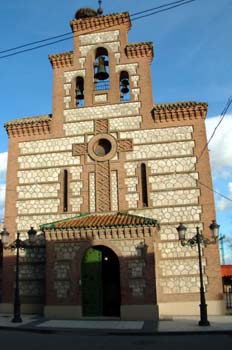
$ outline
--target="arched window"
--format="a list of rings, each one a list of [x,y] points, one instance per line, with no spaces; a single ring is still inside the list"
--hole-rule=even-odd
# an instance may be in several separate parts
[[[120,101],[124,102],[129,101],[130,101],[130,85],[129,76],[128,72],[124,71],[123,70],[120,74]]]
[[[94,74],[95,90],[99,91],[100,90],[109,90],[109,61],[108,52],[105,48],[101,47],[98,47],[96,51],[95,57],[94,68]]]
[[[65,168],[63,175],[63,211],[66,212],[68,211],[68,172]]]
[[[148,199],[147,182],[147,175],[146,166],[143,162],[141,165],[141,183],[142,199],[142,206],[144,207],[148,207]]]
[[[76,105],[77,107],[81,107],[84,106],[84,79],[81,77],[77,77],[76,79],[75,96]]]

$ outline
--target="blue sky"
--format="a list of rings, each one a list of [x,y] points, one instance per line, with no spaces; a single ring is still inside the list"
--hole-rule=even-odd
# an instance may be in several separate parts
[[[129,34],[129,41],[153,41],[155,56],[151,67],[152,73],[154,102],[162,102],[191,100],[208,102],[209,106],[206,125],[208,134],[211,134],[228,99],[232,94],[232,69],[231,22],[232,0],[196,0],[185,5],[174,9],[132,22],[132,28]],[[52,69],[47,57],[51,53],[72,50],[72,39],[49,46],[7,58],[0,58],[0,89],[1,93],[0,114],[0,214],[4,205],[4,190],[7,144],[7,136],[3,127],[3,123],[19,117],[51,113],[52,89]],[[37,2],[29,0],[19,0],[15,1],[1,0],[0,29],[1,36],[0,45],[0,51],[45,38],[65,33],[70,32],[69,22],[74,16],[77,9],[81,7],[97,7],[97,0],[84,0],[80,2],[73,0],[41,0]],[[232,199],[232,108],[230,108],[209,146],[213,173],[214,188]],[[103,0],[103,6],[106,13],[127,11],[131,14],[171,2],[175,0]],[[232,239],[232,218],[231,213],[232,203],[216,194],[217,220],[221,225],[221,233]],[[226,261],[232,263],[231,251],[226,250]]]

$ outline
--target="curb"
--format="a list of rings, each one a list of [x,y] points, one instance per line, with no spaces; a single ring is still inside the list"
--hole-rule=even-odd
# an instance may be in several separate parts
[[[44,329],[34,327],[26,326],[16,327],[0,326],[0,330],[14,331],[19,332],[26,332],[42,334],[48,334],[71,333],[75,333],[81,335],[97,336],[101,335],[128,336],[134,336],[132,335],[141,336],[165,336],[194,335],[210,335],[221,334],[232,335],[232,330],[216,330],[194,331],[161,331],[156,330],[152,331],[133,331],[135,330],[129,331],[128,330],[122,331],[123,330],[116,331],[108,329],[104,329],[72,328],[53,328],[55,329],[47,328],[42,328]]]

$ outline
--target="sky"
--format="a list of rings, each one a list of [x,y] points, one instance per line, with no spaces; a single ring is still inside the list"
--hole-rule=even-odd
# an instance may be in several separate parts
[[[232,0],[195,0],[178,7],[143,18],[132,21],[132,28],[129,34],[129,41],[154,41],[154,58],[151,68],[153,84],[154,103],[177,101],[202,101],[208,103],[208,112],[206,122],[208,138],[212,133],[220,119],[221,114],[229,98],[232,94],[232,64],[231,25]],[[52,68],[48,59],[49,54],[72,50],[72,38],[65,41],[24,53],[7,57],[2,57],[15,51],[0,53],[0,217],[3,215],[4,207],[5,182],[8,140],[4,127],[5,122],[25,116],[33,116],[52,112]],[[76,10],[82,7],[98,8],[98,0],[42,0],[38,2],[30,0],[1,0],[0,25],[0,52],[9,49],[35,41],[70,32],[69,21],[74,17]],[[221,234],[226,236],[225,241],[225,263],[232,263],[232,253],[227,246],[227,241],[232,238],[232,146],[232,107],[230,107],[209,145],[214,188],[218,192],[231,199],[230,201],[219,195],[215,194],[215,198],[217,213],[217,221],[221,226]],[[132,15],[138,12],[170,3],[176,0],[103,0],[104,14],[127,11]]]

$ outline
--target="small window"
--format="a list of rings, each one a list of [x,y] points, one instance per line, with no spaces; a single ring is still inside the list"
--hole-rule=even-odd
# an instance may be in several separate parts
[[[109,62],[108,51],[104,48],[101,47],[96,50],[96,52],[94,66],[94,77],[95,89],[96,91],[105,90],[109,90]]]
[[[147,175],[146,166],[143,162],[141,165],[141,183],[142,199],[142,206],[144,207],[148,207],[148,200],[147,183]]]
[[[123,70],[120,74],[120,101],[125,102],[130,101],[130,85],[129,76],[128,72],[124,71]]]
[[[78,77],[77,76],[76,81],[75,95],[76,105],[77,107],[81,107],[84,106],[84,79],[82,77]]]

